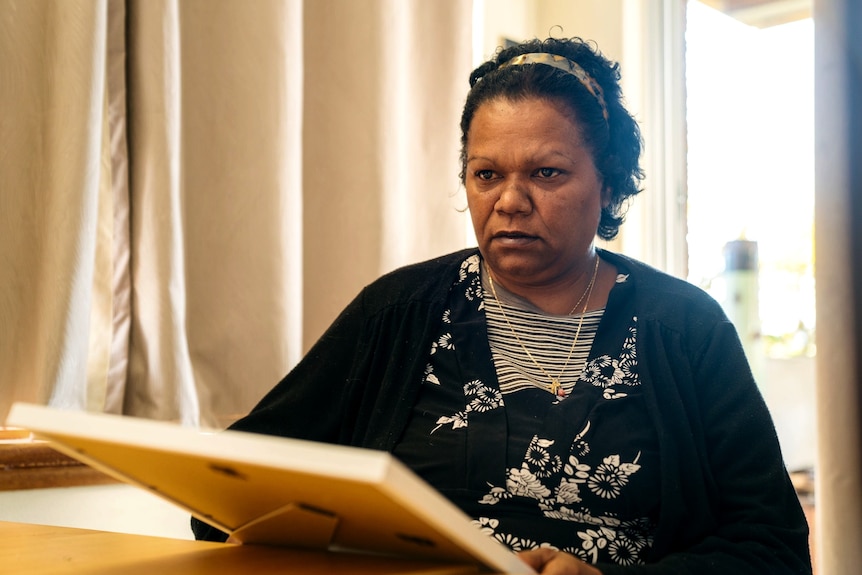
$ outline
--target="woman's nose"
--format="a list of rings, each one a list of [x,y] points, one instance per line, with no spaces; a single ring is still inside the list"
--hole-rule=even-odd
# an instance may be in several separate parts
[[[529,213],[532,209],[532,203],[528,184],[518,177],[512,177],[504,182],[498,199],[495,206],[496,210],[502,213],[513,214],[518,214]]]

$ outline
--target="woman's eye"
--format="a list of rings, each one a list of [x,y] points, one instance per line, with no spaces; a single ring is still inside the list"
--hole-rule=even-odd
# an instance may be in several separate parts
[[[555,176],[559,174],[560,172],[558,169],[545,167],[546,168],[541,168],[537,170],[536,174],[543,178],[550,178]]]
[[[491,170],[479,170],[475,172],[476,177],[481,180],[488,180],[492,179],[494,174]]]

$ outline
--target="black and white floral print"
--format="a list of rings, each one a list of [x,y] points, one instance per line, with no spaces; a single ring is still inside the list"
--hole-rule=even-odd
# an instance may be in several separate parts
[[[437,419],[437,426],[430,431],[433,433],[443,426],[451,424],[452,429],[466,428],[468,424],[467,415],[467,411],[462,411],[450,416],[442,416]]]
[[[521,466],[508,469],[505,486],[491,485],[478,503],[494,506],[502,501],[518,498],[534,500],[536,507],[545,517],[575,524],[580,545],[562,549],[592,563],[602,557],[620,564],[641,563],[643,554],[652,544],[650,520],[643,518],[624,522],[612,514],[594,514],[585,503],[585,494],[591,494],[591,504],[620,497],[635,474],[641,469],[639,452],[628,462],[617,453],[607,453],[593,465],[582,458],[591,453],[589,434],[591,424],[589,420],[564,452],[555,449],[555,439],[533,436]],[[640,383],[636,369],[636,319],[634,318],[619,356],[601,355],[588,362],[578,384],[586,383],[603,390],[601,401],[616,401],[629,395],[621,389],[637,387]],[[528,542],[496,529],[500,524],[489,519],[480,526],[502,542],[517,550],[543,546],[542,542]]]
[[[571,393],[561,402],[538,389],[501,393],[487,343],[480,345],[484,314],[480,256],[472,256],[462,263],[437,335],[433,338],[424,377],[423,398],[414,409],[423,426],[410,428],[409,449],[401,453],[416,462],[428,480],[472,516],[477,527],[515,551],[545,547],[566,551],[588,562],[611,562],[623,565],[642,563],[651,547],[656,515],[655,484],[657,474],[654,438],[629,432],[646,426],[629,423],[643,415],[636,351],[637,319],[618,307],[611,331],[592,349]],[[620,275],[616,283],[625,285],[627,277]],[[524,426],[525,415],[536,423]]]
[[[641,469],[637,462],[639,455],[631,462],[623,462],[617,454],[607,455],[595,469],[583,463],[575,455],[570,455],[566,464],[562,465],[558,456],[548,452],[547,448],[553,445],[553,440],[534,437],[521,468],[509,468],[505,490],[493,486],[480,502],[493,505],[502,499],[514,496],[528,497],[536,500],[546,516],[566,520],[571,520],[570,510],[565,506],[582,501],[580,495],[581,485],[585,485],[592,493],[604,499],[612,499],[620,496],[622,490],[629,481],[629,477]],[[546,483],[542,480],[546,478],[551,479]],[[562,477],[557,477],[561,469]]]
[[[465,397],[468,402],[466,410],[468,413],[473,411],[478,412],[486,412],[503,406],[503,402],[502,395],[499,390],[488,386],[477,380],[466,383],[464,389]]]
[[[474,380],[464,385],[464,395],[467,400],[467,404],[465,409],[453,415],[442,416],[436,421],[437,425],[432,431],[432,433],[444,425],[451,424],[453,429],[464,428],[468,427],[468,414],[471,412],[485,412],[502,407],[503,403],[502,395],[498,389],[490,387],[478,380]]]
[[[459,271],[459,283],[469,280],[469,284],[466,288],[465,293],[467,300],[471,302],[477,301],[479,305],[477,309],[481,310],[484,309],[484,303],[480,272],[481,260],[478,255],[473,255],[466,259],[462,264]]]
[[[428,363],[425,368],[424,373],[424,381],[436,385],[440,385],[439,379],[434,372],[433,365],[430,363]]]
[[[637,371],[637,364],[635,344],[636,338],[636,317],[634,317],[629,332],[618,357],[614,358],[606,354],[597,357],[588,362],[580,379],[592,385],[603,389],[603,395],[606,400],[611,400],[626,397],[627,393],[620,390],[619,386],[637,386],[641,384]]]

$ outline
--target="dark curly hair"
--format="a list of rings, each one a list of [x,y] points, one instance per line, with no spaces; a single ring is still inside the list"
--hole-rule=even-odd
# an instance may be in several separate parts
[[[641,191],[640,185],[644,175],[639,163],[643,142],[638,124],[623,105],[618,64],[607,59],[594,47],[580,38],[564,39],[549,38],[544,41],[535,39],[500,50],[495,57],[475,69],[470,76],[470,90],[461,116],[461,182],[465,182],[467,137],[475,112],[485,102],[499,98],[515,100],[530,98],[549,99],[563,103],[570,108],[581,127],[582,136],[591,153],[596,167],[603,179],[604,186],[610,191],[610,202],[602,211],[597,233],[600,238],[610,240],[616,236],[624,220],[629,198]],[[575,76],[551,66],[537,63],[500,67],[513,58],[527,53],[549,53],[562,56],[579,64],[601,87],[609,116],[606,121],[597,98],[586,89]]]

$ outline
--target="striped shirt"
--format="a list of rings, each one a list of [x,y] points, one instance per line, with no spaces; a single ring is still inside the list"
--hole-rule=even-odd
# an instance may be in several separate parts
[[[581,314],[559,316],[545,313],[523,299],[495,284],[498,300],[493,297],[483,269],[482,278],[485,310],[489,342],[502,394],[506,394],[529,388],[539,388],[550,392],[551,378],[558,380],[568,396],[585,366],[599,324],[604,312],[603,308],[586,312],[578,335],[578,326],[581,321]]]

